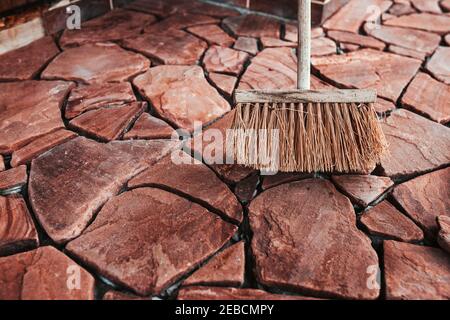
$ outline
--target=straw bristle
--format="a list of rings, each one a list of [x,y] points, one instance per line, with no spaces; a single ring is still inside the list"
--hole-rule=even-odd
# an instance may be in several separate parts
[[[387,144],[379,123],[377,115],[372,104],[338,103],[249,103],[237,105],[233,128],[233,136],[232,141],[235,154],[238,163],[260,170],[291,172],[366,172],[373,168],[387,148]]]

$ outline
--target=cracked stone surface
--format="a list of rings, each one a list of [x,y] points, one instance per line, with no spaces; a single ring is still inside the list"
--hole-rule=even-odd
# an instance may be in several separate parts
[[[14,194],[14,195],[5,196],[0,196],[0,256],[2,256],[34,247],[38,246],[39,240],[37,232],[25,202],[22,196]]]
[[[59,42],[63,48],[83,45],[89,43],[113,41],[122,40],[126,38],[133,37],[141,32],[148,25],[156,21],[156,17],[152,15],[126,10],[116,9],[100,17],[84,22],[80,30],[65,30]]]
[[[118,139],[122,136],[124,132],[142,113],[147,107],[147,102],[132,102],[122,105],[102,108],[89,111],[81,115],[70,121],[69,126],[87,135],[106,142]]]
[[[352,201],[362,207],[366,207],[378,198],[389,188],[395,184],[389,177],[381,177],[369,175],[343,175],[341,176],[333,175],[332,180]]]
[[[450,86],[436,80],[427,74],[421,72],[416,76],[408,87],[406,92],[402,97],[401,101],[403,106],[416,112],[425,115],[429,118],[437,122],[446,123],[450,121]]]
[[[164,121],[151,115],[147,113],[142,113],[136,121],[133,126],[129,131],[124,134],[124,139],[169,139],[177,137],[178,135],[172,127]]]
[[[174,163],[171,155],[169,155],[131,180],[128,184],[128,188],[136,188],[141,186],[164,187],[186,195],[194,200],[221,212],[229,218],[237,222],[241,222],[243,217],[242,208],[238,202],[235,195],[217,177],[207,166],[201,163],[192,164],[194,159],[187,155],[181,161],[186,160],[186,163]],[[173,172],[169,176],[167,172]]]
[[[323,75],[327,78],[347,88],[356,88],[360,89],[369,88],[373,88],[377,90],[379,96],[395,102],[399,97],[404,89],[419,69],[421,62],[417,60],[392,54],[369,49],[364,49],[342,55],[335,55],[323,57],[312,57],[312,65]]]
[[[23,165],[4,171],[0,172],[0,192],[3,191],[18,188],[16,187],[21,187],[27,183],[28,178],[27,171],[27,167],[24,165]]]
[[[59,50],[51,37],[45,37],[26,46],[10,52],[0,55],[0,81],[5,81],[26,80],[34,78],[48,62],[58,54]]]
[[[166,191],[150,188],[142,188],[126,192],[111,199],[102,209],[95,220],[80,237],[70,242],[67,246],[67,250],[111,280],[124,286],[141,295],[147,295],[160,292],[183,274],[193,268],[225,244],[235,231],[237,227],[230,225],[200,206]],[[112,241],[102,241],[105,237]]]
[[[78,137],[55,148],[36,159],[32,161],[28,193],[29,191],[31,205],[40,223],[47,233],[55,242],[62,243],[78,236],[89,223],[96,211],[111,197],[116,194],[128,180],[167,154],[177,142],[156,140],[146,141],[120,141],[107,144],[101,144],[82,137]]]
[[[403,207],[409,216],[431,236],[434,236],[438,230],[436,219],[439,216],[450,216],[450,199],[449,195],[450,185],[450,168],[447,168],[423,175],[408,181],[397,186],[393,192],[393,196],[398,203]]]
[[[245,61],[247,60],[249,56],[247,53],[229,48],[218,46],[212,46],[207,50],[203,59],[203,63],[205,68],[208,72],[217,72],[229,74],[234,75],[239,75],[243,69]]]
[[[182,282],[183,286],[189,286],[202,285],[240,287],[244,283],[245,261],[245,253],[244,242],[241,241],[237,244],[230,246],[218,254],[209,261],[185,280]]]
[[[263,285],[281,287],[301,292],[306,291],[336,297],[374,299],[379,295],[379,289],[368,289],[366,282],[366,271],[369,266],[378,265],[378,258],[367,237],[355,227],[355,216],[350,201],[338,192],[329,181],[317,179],[308,179],[283,185],[265,191],[252,202],[249,208],[250,225],[253,232],[252,251],[255,257],[256,271],[258,279]]]
[[[300,296],[296,296],[273,294],[257,289],[245,289],[233,288],[211,287],[199,286],[197,287],[188,287],[180,289],[178,296],[178,300],[311,300],[311,298],[307,298]]]
[[[226,132],[233,122],[235,89],[295,89],[297,81],[297,29],[296,22],[234,9],[234,4],[219,6],[195,0],[136,0],[114,4],[122,8],[82,23],[82,29],[61,32],[0,56],[0,299],[103,299],[108,300],[241,299],[449,299],[449,200],[450,131],[448,51],[450,40],[450,2],[446,0],[351,0],[323,23],[312,28],[312,89],[373,88],[379,92],[375,107],[389,144],[389,152],[369,175],[282,173],[271,175],[226,160]],[[80,291],[67,289],[68,273],[80,270],[82,278]],[[174,164],[170,155],[182,155],[192,163],[194,154],[201,164]],[[202,130],[192,128],[196,121],[202,124]]]
[[[206,41],[211,45],[217,45],[226,47],[230,47],[234,44],[235,40],[230,36],[221,28],[218,25],[213,24],[209,25],[194,26],[187,29],[187,30],[200,38],[204,39]]]
[[[123,41],[124,47],[138,52],[148,57],[164,64],[173,65],[187,65],[196,64],[207,47],[206,42],[186,32],[177,30],[172,30],[157,36],[153,33],[145,33],[135,38],[127,39]]]
[[[393,241],[384,241],[384,270],[386,281],[386,299],[441,299],[448,300],[450,297],[450,255],[439,249],[430,247],[421,246]]]
[[[446,127],[426,119],[406,110],[399,109],[392,112],[391,116],[381,123],[384,132],[389,145],[388,154],[381,161],[381,165],[384,175],[394,178],[409,176],[427,171],[436,169],[450,162],[450,129]]]
[[[439,232],[437,240],[441,248],[450,253],[450,217],[442,215],[443,216],[438,216],[437,220],[439,227]]]
[[[53,247],[47,246],[30,251],[6,257],[0,258],[0,299],[5,300],[94,300],[94,278],[84,269],[71,259]],[[67,273],[69,269],[80,275],[79,289],[70,289],[67,285]]]
[[[450,59],[450,48],[440,46],[436,51],[426,65],[427,70],[432,74],[439,80],[443,82],[448,85],[450,85],[450,67],[448,63]],[[449,107],[448,102],[446,107]],[[446,87],[449,88],[449,86]]]
[[[136,99],[134,95],[132,87],[129,82],[123,82],[121,83],[101,83],[84,86],[80,86],[72,90],[68,99],[64,114],[67,119],[71,119],[87,111],[109,106],[109,107],[135,101]]]
[[[135,76],[147,70],[150,65],[150,61],[141,55],[127,51],[112,43],[98,43],[96,44],[88,44],[78,47],[66,50],[55,58],[43,72],[41,76],[45,80],[59,79],[70,80],[88,84],[103,82],[121,82],[129,80]]]
[[[194,129],[194,122],[207,123],[221,116],[231,109],[229,104],[206,80],[202,68],[198,66],[159,66],[150,69],[144,74],[134,79],[133,83],[139,90],[144,97],[151,101],[158,114],[164,119],[180,128],[190,131]]]
[[[364,213],[359,221],[368,229],[369,234],[389,239],[392,239],[405,242],[418,242],[423,240],[424,236],[422,230],[411,220],[399,211],[390,203],[386,199],[372,208],[371,208]]]
[[[11,153],[35,139],[57,129],[65,127],[62,121],[60,109],[69,90],[73,87],[72,83],[57,81],[32,81],[0,83],[0,130],[2,134],[0,138],[0,153]],[[24,97],[23,92],[29,93]]]

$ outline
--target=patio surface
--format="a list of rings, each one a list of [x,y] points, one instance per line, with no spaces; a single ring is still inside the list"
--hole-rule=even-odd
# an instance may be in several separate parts
[[[294,299],[450,299],[450,0],[352,0],[312,33],[312,89],[337,88],[376,88],[380,98],[376,104],[389,145],[389,153],[370,173],[338,175],[296,173],[267,176],[238,165],[212,163],[213,158],[222,157],[225,149],[221,142],[214,153],[209,152],[206,133],[187,142],[187,152],[182,153],[175,129],[191,132],[196,121],[223,134],[232,122],[234,89],[287,89],[296,87],[296,24],[194,1],[141,0],[82,24],[81,30],[65,31],[58,38],[47,37],[0,57],[0,299]],[[366,22],[374,13],[367,8],[375,8],[382,24]],[[203,152],[203,163],[192,164],[191,156]],[[172,154],[184,155],[185,163],[175,164]]]

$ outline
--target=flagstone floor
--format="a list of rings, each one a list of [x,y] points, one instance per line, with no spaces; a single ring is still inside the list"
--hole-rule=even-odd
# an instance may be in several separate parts
[[[190,132],[197,121],[224,134],[233,117],[232,97],[234,89],[294,89],[296,82],[296,24],[193,1],[138,0],[128,6],[82,24],[81,30],[65,31],[56,37],[47,37],[0,57],[0,299],[395,299],[450,299],[450,2],[446,0],[352,0],[312,33],[312,88],[376,88],[380,97],[375,109],[383,116],[382,126],[389,143],[389,154],[368,175],[286,174],[267,176],[238,165],[212,163],[213,158],[223,157],[224,147],[220,142],[212,155],[206,132],[181,151],[175,128]],[[367,21],[375,5],[381,24]],[[192,155],[203,154],[203,163],[193,164]],[[175,163],[173,155],[184,155],[182,163]]]

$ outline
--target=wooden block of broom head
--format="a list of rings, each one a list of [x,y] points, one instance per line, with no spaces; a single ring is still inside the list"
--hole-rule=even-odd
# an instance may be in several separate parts
[[[375,90],[369,89],[364,89],[352,90],[348,89],[340,90],[300,90],[236,90],[235,95],[235,103],[282,103],[286,102],[295,103],[306,103],[310,102],[315,103],[372,103],[376,102],[377,94]]]

